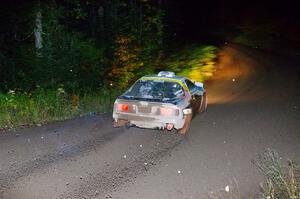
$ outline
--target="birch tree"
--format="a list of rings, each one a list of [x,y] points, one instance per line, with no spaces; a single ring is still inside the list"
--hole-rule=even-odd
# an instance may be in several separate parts
[[[36,53],[38,57],[42,57],[41,50],[43,46],[42,31],[42,13],[40,8],[36,13],[35,26],[34,30],[35,42]]]

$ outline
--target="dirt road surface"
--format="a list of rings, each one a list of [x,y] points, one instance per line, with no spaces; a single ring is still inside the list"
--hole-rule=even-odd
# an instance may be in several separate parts
[[[184,137],[172,132],[159,131],[134,128],[126,129],[114,129],[111,125],[111,114],[106,114],[86,117],[55,123],[40,127],[0,133],[0,198],[11,199],[90,198],[135,198],[164,199],[207,198],[211,193],[226,194],[224,189],[227,185],[231,189],[238,188],[241,195],[246,196],[252,193],[257,194],[262,177],[251,161],[266,148],[271,148],[277,150],[283,159],[291,159],[300,162],[300,63],[296,58],[290,58],[235,46],[226,46],[220,52],[216,74],[207,84],[209,103],[207,111],[193,119],[189,134]]]

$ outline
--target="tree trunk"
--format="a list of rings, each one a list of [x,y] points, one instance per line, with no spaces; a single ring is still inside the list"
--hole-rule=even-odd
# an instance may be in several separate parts
[[[42,14],[40,10],[39,11],[38,10],[36,14],[35,27],[34,31],[35,39],[35,45],[37,56],[42,56],[41,51],[39,50],[41,50],[43,46],[42,33]]]

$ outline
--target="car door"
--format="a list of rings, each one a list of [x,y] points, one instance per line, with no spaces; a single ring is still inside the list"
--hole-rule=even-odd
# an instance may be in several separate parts
[[[190,92],[191,96],[191,106],[193,110],[193,115],[195,115],[198,111],[199,107],[201,103],[201,96],[199,92],[198,91],[197,87],[194,83],[187,79],[186,78],[185,83],[187,86]]]

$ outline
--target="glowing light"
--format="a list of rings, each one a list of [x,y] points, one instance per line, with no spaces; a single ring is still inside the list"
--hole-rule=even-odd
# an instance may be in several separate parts
[[[164,116],[168,116],[172,115],[172,109],[170,108],[166,108],[162,107],[161,109],[160,107],[160,114]]]
[[[225,188],[225,191],[228,192],[229,192],[229,189],[230,191],[228,184]]]
[[[118,110],[122,111],[126,111],[125,112],[129,110],[129,105],[127,104],[118,104]]]
[[[251,94],[250,96],[245,96],[243,92],[246,88],[251,88],[251,84],[247,84],[257,72],[257,62],[251,59],[244,59],[245,55],[235,49],[229,47],[219,52],[219,57],[218,64],[216,67],[217,71],[210,80],[210,84],[207,88],[208,102],[209,105],[218,104],[234,103],[238,101],[241,102],[251,101],[255,100],[259,97],[259,93],[255,94]],[[239,85],[232,87],[232,83],[237,84],[239,81]],[[241,59],[237,59],[237,57],[241,57]]]

